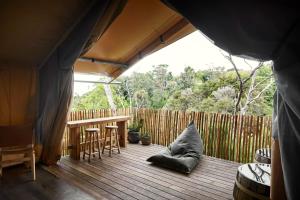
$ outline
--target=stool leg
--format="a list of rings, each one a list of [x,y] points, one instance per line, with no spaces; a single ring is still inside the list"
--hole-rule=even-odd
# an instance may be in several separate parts
[[[86,150],[87,144],[87,136],[88,136],[86,132],[85,134],[85,141],[84,148],[83,159],[85,159]]]
[[[89,134],[89,155],[88,162],[90,162],[91,150],[91,134]]]
[[[92,135],[92,143],[93,141],[92,145],[93,149],[92,148],[93,153],[93,157],[95,157],[95,133],[97,132],[93,132]]]
[[[34,182],[36,180],[36,176],[35,163],[35,153],[34,149],[32,149],[31,160],[31,165],[32,175]]]
[[[119,139],[118,132],[119,131],[115,130],[116,138],[116,143],[118,150],[119,155],[120,154],[120,150]]]
[[[110,143],[109,156],[112,157],[112,132],[110,129]]]
[[[104,150],[106,146],[107,138],[107,130],[105,130],[105,136],[102,150],[102,155],[104,152]]]
[[[99,156],[99,159],[103,158],[101,156],[101,145],[100,144],[98,132],[96,134],[97,144]]]

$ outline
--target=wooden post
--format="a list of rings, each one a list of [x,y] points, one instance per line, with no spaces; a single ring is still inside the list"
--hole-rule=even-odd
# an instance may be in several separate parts
[[[71,128],[70,129],[70,142],[71,148],[70,157],[75,160],[80,160],[80,128],[78,127],[73,127]]]
[[[119,136],[120,134],[119,142],[121,147],[126,147],[127,145],[127,132],[126,121],[119,121],[118,123],[117,121],[118,130]]]

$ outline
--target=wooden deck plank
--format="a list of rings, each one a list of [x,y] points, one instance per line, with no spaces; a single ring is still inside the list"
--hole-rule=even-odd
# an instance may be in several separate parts
[[[232,178],[232,174],[236,174],[236,170],[239,165],[239,164],[236,163],[229,168],[227,165],[226,167],[222,166],[217,168],[213,168],[213,166],[216,163],[208,161],[208,157],[205,157],[205,159],[201,161],[200,162],[198,166],[194,169],[193,176],[190,177],[192,178],[198,176],[203,176],[212,177],[214,181],[219,181],[223,179],[225,180],[222,182],[228,183],[228,178]],[[154,155],[152,154],[149,155],[144,157],[143,155],[138,155],[135,159],[139,162],[149,163],[145,161],[150,155]],[[129,159],[134,159],[134,158],[133,157],[134,153],[127,151],[123,153],[125,154],[125,155],[120,158],[126,157],[126,153],[127,155],[128,153],[130,157],[127,158]],[[220,179],[215,180],[215,176],[216,174],[219,178]],[[197,173],[197,171],[201,171],[201,173]],[[167,171],[162,171],[167,173],[169,172]],[[231,170],[227,172],[228,169],[230,169]],[[203,172],[207,172],[208,173],[203,173]]]
[[[215,158],[204,156],[199,164],[191,174],[187,175],[154,166],[146,161],[148,157],[161,151],[164,147],[156,145],[147,146],[137,145],[128,145],[128,147],[121,149],[121,154],[114,154],[111,159],[106,152],[101,161],[97,158],[91,160],[91,164],[86,161],[77,161],[73,160],[68,157],[62,158],[55,170],[59,171],[59,176],[63,178],[65,172],[70,182],[74,176],[81,181],[77,180],[76,185],[81,184],[80,188],[87,192],[86,188],[96,189],[100,196],[107,199],[111,196],[117,199],[159,199],[157,200],[171,199],[232,199],[233,186],[237,168],[239,164],[231,161],[227,161]]]
[[[109,175],[106,173],[99,173],[99,169],[93,170],[90,168],[88,168],[88,165],[82,165],[79,163],[75,163],[69,162],[65,160],[64,159],[63,164],[75,169],[87,175],[105,183],[111,185],[115,188],[136,198],[141,199],[165,199],[165,198],[149,192],[138,185],[131,184],[130,182],[126,182],[113,176]]]
[[[119,164],[118,166],[122,168],[126,169],[129,171],[134,171],[134,174],[143,178],[149,181],[155,182],[156,183],[158,188],[160,187],[160,185],[167,187],[171,187],[170,188],[179,192],[185,193],[185,194],[197,199],[211,199],[202,193],[194,191],[193,188],[183,187],[182,188],[183,185],[170,180],[163,179],[158,176],[152,175],[149,173],[144,171],[137,168],[133,168]],[[110,163],[112,164],[111,167],[112,167],[117,164],[115,163]]]
[[[119,200],[121,199],[117,197],[94,185],[88,182],[84,181],[77,176],[58,166],[53,166],[49,167],[46,167],[47,171],[59,177],[63,177],[68,183],[72,184],[77,187],[84,191],[92,196],[97,199],[106,199]]]
[[[79,188],[67,183],[67,181],[61,179],[46,171],[38,164],[36,168],[36,173],[37,177],[36,181],[32,181],[32,177],[31,170],[22,165],[18,165],[20,166],[16,166],[5,168],[3,175],[0,179],[0,200],[14,200],[18,199],[31,200],[41,200],[39,199],[48,200],[58,199],[79,200],[95,200],[94,196],[89,195],[89,193],[85,192]]]
[[[116,178],[119,180],[126,181],[129,187],[133,185],[137,188],[141,188],[144,190],[150,191],[152,193],[156,194],[156,195],[155,199],[159,199],[164,196],[164,199],[180,199],[173,195],[169,194],[166,192],[162,190],[154,188],[153,185],[149,184],[149,183],[144,181],[144,179],[141,179],[134,177],[131,176],[126,173],[122,173],[122,171],[114,169],[113,167],[107,166],[103,164],[99,165],[96,166],[84,163],[84,164],[80,162],[72,161],[74,160],[64,159],[77,165],[83,166],[90,170],[96,171],[97,173],[102,174],[113,177],[114,179]]]
[[[109,162],[107,162],[105,163],[111,166],[109,167],[114,167],[118,169],[119,170],[123,170],[127,172],[127,173],[131,173],[134,176],[138,176],[148,181],[154,182],[156,184],[155,188],[160,188],[161,186],[166,187],[174,191],[185,194],[187,197],[188,195],[188,199],[192,198],[197,199],[211,199],[199,193],[189,190],[185,190],[184,188],[180,187],[177,185],[170,184],[167,180],[162,180],[155,177],[150,176],[141,170],[136,169],[131,169],[126,166],[121,165]]]
[[[230,174],[225,175],[220,172],[221,167],[218,169],[219,171],[206,169],[211,166],[204,166],[201,164],[207,161],[205,160],[200,161],[200,163],[194,171],[190,176],[182,176],[182,174],[170,172],[171,171],[162,171],[160,170],[161,168],[153,166],[154,165],[149,165],[149,163],[143,160],[137,161],[139,160],[133,160],[133,158],[128,158],[125,156],[127,160],[121,160],[123,158],[119,158],[122,163],[123,161],[125,165],[127,161],[128,160],[132,161],[129,163],[133,163],[137,165],[137,167],[140,165],[149,166],[146,168],[150,168],[152,170],[157,171],[164,174],[171,175],[177,177],[181,179],[188,180],[193,182],[196,181],[197,183],[199,178],[207,180],[208,183],[214,182],[217,184],[226,185],[232,187],[233,182],[233,178],[232,182],[228,182],[228,179],[232,179],[232,174],[236,174],[236,171],[233,171],[230,176]],[[218,175],[218,179],[214,178]],[[226,176],[228,177],[223,177]]]
[[[83,173],[66,165],[60,164],[59,166],[65,170],[73,174],[81,179],[82,181],[90,183],[112,195],[114,195],[120,198],[121,199],[126,199],[132,200],[137,199],[113,187],[115,185],[111,185],[101,182],[103,181],[98,181],[98,180]]]
[[[172,197],[167,199],[188,199],[192,198],[191,196],[187,195],[172,189],[170,186],[166,186],[160,185],[159,188],[155,189],[158,185],[156,181],[154,181],[154,182],[146,178],[142,175],[140,175],[130,170],[121,168],[121,167],[116,166],[112,166],[105,163],[100,163],[96,162],[98,163],[93,163],[94,166],[98,168],[104,168],[106,172],[111,170],[118,174],[119,174],[124,177],[128,177],[139,182],[147,185],[150,186],[152,191],[157,190],[162,197],[164,193],[170,197]]]
[[[144,147],[145,148],[143,151],[139,151],[138,146],[136,145],[133,146],[131,145],[126,152],[130,154],[135,155],[150,156],[161,151],[163,148],[160,146],[154,145],[153,144],[154,148]],[[213,165],[209,167],[213,168],[217,168],[219,172],[219,167],[227,167],[223,170],[228,170],[232,172],[232,168],[229,166],[236,167],[237,165],[237,163],[235,162],[224,160],[212,157],[206,156],[205,157],[206,163],[213,163]],[[201,161],[200,164],[202,164]],[[217,161],[222,161],[220,162]]]
[[[193,183],[189,181],[184,180],[185,175],[181,175],[182,177],[183,178],[178,178],[174,177],[174,173],[169,175],[162,173],[167,170],[160,168],[159,170],[161,171],[156,172],[153,170],[153,166],[152,165],[152,169],[150,169],[144,166],[140,167],[136,164],[131,162],[126,163],[126,161],[121,161],[119,160],[116,162],[111,159],[110,162],[112,162],[116,165],[117,164],[121,166],[121,167],[125,167],[129,169],[130,170],[134,170],[138,172],[142,173],[148,176],[165,182],[172,185],[175,185],[188,191],[196,195],[203,195],[217,199],[228,198],[225,196],[224,198],[224,195],[222,191],[216,190],[216,187],[210,187],[210,185],[203,185],[203,182]],[[233,183],[232,186],[233,188]]]
[[[230,178],[233,175],[231,174],[236,172],[236,168],[238,165],[236,164],[232,166],[226,165],[228,166],[220,166],[216,167],[214,166],[218,164],[215,164],[216,161],[211,162],[208,158],[209,157],[205,157],[204,161],[200,161],[199,166],[203,166],[204,169],[202,170],[208,170],[211,172],[216,171],[214,172],[219,173],[220,176],[225,175],[225,177],[226,178],[228,178],[228,176],[226,177],[226,175],[229,175]],[[146,163],[146,159],[152,155],[154,154],[152,154],[142,155],[144,154],[135,155],[134,153],[125,151],[127,152],[124,152],[125,156],[124,156],[125,158],[128,154],[130,158],[134,158],[140,162],[141,161],[142,161]],[[196,171],[199,168],[195,168]],[[222,171],[219,170],[222,169]]]
[[[198,180],[193,177],[195,177],[193,173],[193,175],[189,177],[183,176],[180,174],[171,173],[168,171],[162,171],[160,170],[162,169],[152,165],[148,165],[145,167],[146,171],[152,171],[161,175],[166,176],[171,176],[178,179],[175,180],[186,180],[189,182],[194,183],[198,183]],[[228,189],[232,188],[232,184],[222,180],[217,180],[211,177],[207,176],[205,175],[207,174],[200,174],[196,177],[199,179],[200,178],[205,181],[204,182],[203,185],[210,184],[206,186],[216,187],[215,186],[219,187],[223,187]],[[142,164],[135,160],[131,160],[131,163],[134,163],[136,167],[140,168],[144,162],[147,164],[145,160]],[[123,160],[122,160],[122,162],[127,162]],[[126,158],[129,160],[130,160],[130,158]]]

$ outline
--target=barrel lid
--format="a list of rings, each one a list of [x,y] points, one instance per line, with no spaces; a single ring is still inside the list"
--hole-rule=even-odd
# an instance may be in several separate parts
[[[271,168],[269,164],[255,163],[247,163],[249,164],[245,164],[238,167],[238,171],[240,174],[254,182],[267,186],[270,186],[271,170]]]

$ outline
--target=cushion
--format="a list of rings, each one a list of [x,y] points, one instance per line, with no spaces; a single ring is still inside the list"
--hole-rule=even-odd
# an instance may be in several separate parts
[[[148,158],[147,161],[151,162],[154,164],[181,172],[186,173],[190,173],[198,163],[200,159],[203,152],[203,144],[199,134],[195,126],[193,120],[187,127],[169,147],[159,153]]]

